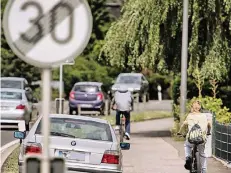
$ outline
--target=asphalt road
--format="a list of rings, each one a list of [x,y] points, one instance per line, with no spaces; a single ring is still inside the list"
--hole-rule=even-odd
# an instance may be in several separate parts
[[[11,131],[1,130],[1,147],[10,142],[14,140],[16,139],[13,137],[13,135],[14,131]]]

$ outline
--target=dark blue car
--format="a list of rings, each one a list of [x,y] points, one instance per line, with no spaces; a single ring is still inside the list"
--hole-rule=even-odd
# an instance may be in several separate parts
[[[102,83],[98,82],[77,82],[73,87],[69,95],[69,114],[71,114],[72,115],[74,111],[78,114],[78,105],[80,105],[81,109],[82,110],[99,111],[101,115],[103,115],[105,110],[105,101],[106,97],[105,92],[102,91]]]

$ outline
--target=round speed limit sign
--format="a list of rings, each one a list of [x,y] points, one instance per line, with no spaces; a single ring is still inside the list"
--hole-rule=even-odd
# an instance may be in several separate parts
[[[28,63],[41,68],[49,68],[60,64],[69,59],[72,59],[81,54],[88,43],[92,32],[92,13],[86,0],[9,0],[6,7],[4,15],[4,31],[8,44],[17,56]]]

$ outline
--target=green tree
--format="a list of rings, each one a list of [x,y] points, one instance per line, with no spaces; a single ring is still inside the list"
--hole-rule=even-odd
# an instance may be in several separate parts
[[[76,82],[85,81],[101,82],[103,83],[106,90],[109,89],[109,85],[110,86],[113,79],[109,74],[110,73],[108,68],[104,66],[102,66],[98,63],[92,59],[88,60],[84,57],[80,57],[76,59],[76,63],[72,66],[64,66],[64,76],[65,92],[67,97],[68,95],[68,94]],[[59,75],[58,71],[54,71],[53,76],[54,79],[57,80],[59,79]]]
[[[182,37],[182,27],[183,1],[173,0],[168,1],[152,0],[132,0],[127,0],[122,10],[122,15],[120,19],[112,24],[112,25],[106,36],[106,40],[99,58],[105,60],[107,63],[115,66],[140,70],[146,67],[153,69],[154,72],[168,73],[169,71],[180,72],[181,39]],[[218,54],[223,54],[218,58],[223,59],[219,61],[225,62],[229,72],[231,67],[230,58],[231,36],[231,3],[229,0],[211,1],[190,0],[189,3],[189,75],[192,75],[193,71],[198,64],[199,69],[205,61],[209,61],[211,55],[211,51],[214,47],[222,47],[222,49],[216,49]]]

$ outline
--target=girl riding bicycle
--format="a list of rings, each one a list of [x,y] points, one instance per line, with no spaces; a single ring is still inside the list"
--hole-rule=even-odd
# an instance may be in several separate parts
[[[198,124],[200,127],[203,133],[201,134],[205,135],[203,137],[205,140],[205,142],[201,144],[198,145],[198,150],[200,158],[201,172],[202,173],[206,173],[207,169],[207,157],[205,153],[205,145],[207,136],[206,135],[210,134],[211,124],[210,120],[209,122],[206,115],[202,113],[201,112],[201,105],[200,101],[194,101],[191,108],[191,113],[189,113],[186,119],[183,123],[178,133],[178,135],[180,135],[183,128],[183,127],[188,126],[188,132],[191,130],[195,124]],[[195,144],[193,144],[188,141],[189,133],[187,135],[187,137],[184,145],[185,151],[186,161],[185,166],[184,164],[185,169],[190,170],[191,168],[191,160],[192,158],[191,153],[192,149]]]

